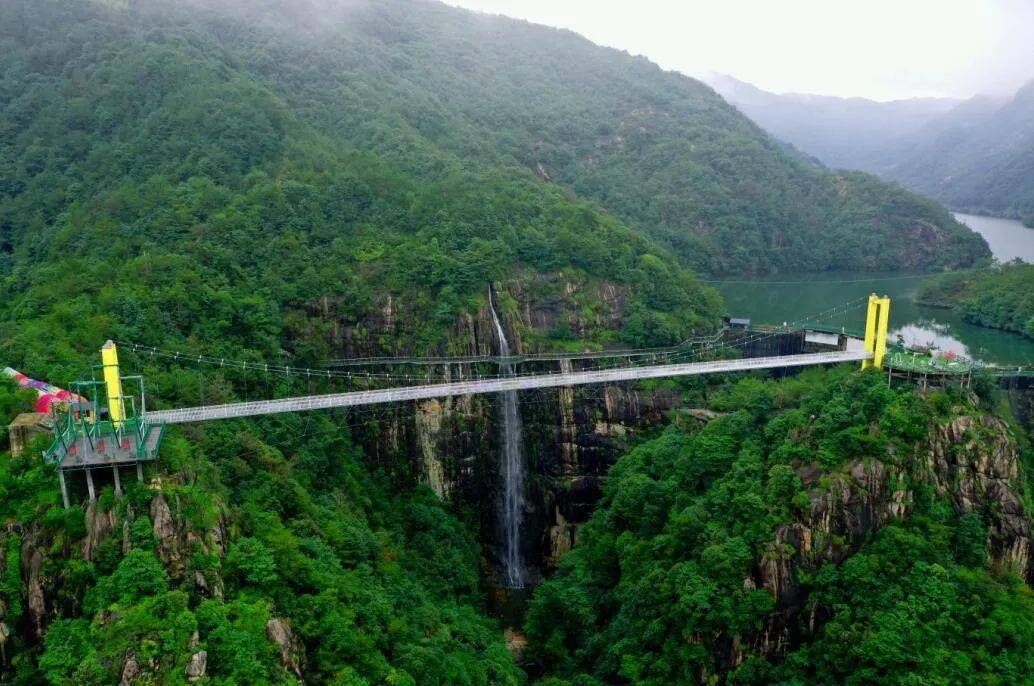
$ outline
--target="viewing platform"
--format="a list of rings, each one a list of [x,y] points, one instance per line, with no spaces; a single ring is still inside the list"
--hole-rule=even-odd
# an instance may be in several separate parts
[[[72,382],[73,400],[53,409],[54,423],[54,443],[43,455],[45,462],[57,468],[65,507],[70,504],[66,475],[80,472],[84,473],[90,501],[97,497],[93,474],[98,470],[110,471],[116,495],[121,496],[121,470],[126,467],[134,467],[138,480],[143,481],[143,463],[156,459],[164,434],[165,424],[149,419],[146,407],[146,389],[142,376],[124,376],[120,374],[116,346],[109,340],[102,349],[102,378]],[[126,394],[125,387],[136,385],[136,393]]]

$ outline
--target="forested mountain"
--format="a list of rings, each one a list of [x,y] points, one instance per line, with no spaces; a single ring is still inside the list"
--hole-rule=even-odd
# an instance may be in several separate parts
[[[32,57],[8,68],[10,146],[3,154],[15,195],[28,199],[27,177],[41,184],[37,168],[84,162],[85,145],[98,157],[97,145],[149,146],[130,166],[137,179],[161,170],[179,179],[271,169],[290,147],[284,141],[322,140],[309,146],[324,154],[330,145],[366,152],[424,185],[477,174],[511,179],[592,202],[640,232],[671,246],[685,265],[713,273],[806,269],[959,266],[986,254],[978,237],[958,225],[938,206],[859,174],[833,175],[792,157],[704,85],[568,33],[501,18],[475,15],[425,1],[267,3],[260,10],[251,3],[198,3],[185,13],[184,4],[141,1],[126,6],[75,3],[59,12],[47,4],[21,15],[18,2],[6,9],[5,26],[14,47],[33,37]],[[224,165],[197,166],[210,151],[197,139],[206,134],[235,138]],[[124,170],[111,163],[94,168],[78,193],[89,194]],[[167,138],[155,145],[159,117],[193,128],[192,138]],[[48,47],[54,26],[73,26],[58,46]],[[55,159],[42,154],[60,143],[63,150]],[[186,64],[202,69],[198,85]],[[133,86],[133,102],[116,101]],[[66,141],[65,123],[80,137]],[[496,196],[484,182],[479,193]],[[248,105],[265,108],[254,117]]]
[[[965,103],[911,137],[910,146],[902,149],[896,164],[887,171],[887,175],[914,189],[938,198],[953,207],[976,213],[988,213],[1022,219],[1028,225],[1034,226],[1034,81],[1017,92],[1012,99],[994,108],[989,107],[987,101],[979,99]]]
[[[1034,599],[1028,586],[999,572],[1011,566],[1023,573],[1029,555],[1013,558],[1013,544],[1029,551],[1029,515],[1013,516],[1024,508],[986,506],[991,490],[968,490],[975,481],[990,484],[1010,472],[1020,455],[1004,424],[975,407],[965,393],[923,395],[889,389],[883,376],[814,370],[781,382],[741,381],[716,392],[709,405],[721,413],[700,430],[672,427],[658,439],[641,444],[614,465],[600,504],[556,576],[537,589],[528,618],[529,656],[541,670],[556,676],[547,685],[658,684],[1027,684],[1034,667]],[[1030,480],[1010,482],[1025,492],[1029,504]],[[963,491],[977,499],[963,504]]]
[[[979,96],[960,102],[948,99],[921,99],[881,102],[800,94],[773,94],[728,77],[716,77],[712,84],[728,100],[769,132],[832,167],[866,170],[904,184],[908,188],[939,199],[955,209],[1022,219],[1031,224],[1034,220],[1034,81],[1011,98]]]
[[[895,158],[896,149],[902,142],[932,122],[937,121],[960,104],[959,100],[947,98],[919,98],[882,102],[859,97],[847,98],[799,93],[773,93],[726,75],[714,75],[707,81],[720,95],[774,136],[817,158],[824,164],[836,169],[856,169],[879,173]]]
[[[64,385],[88,369],[105,337],[240,359],[282,361],[311,366],[339,354],[492,352],[492,338],[461,328],[486,305],[488,283],[503,282],[540,302],[559,284],[570,287],[553,328],[539,330],[541,345],[672,342],[715,326],[720,304],[663,246],[459,131],[454,152],[421,132],[451,133],[435,115],[437,95],[424,86],[406,96],[379,89],[380,75],[406,70],[404,4],[385,18],[375,6],[359,6],[366,18],[324,16],[323,21],[383,36],[358,45],[294,21],[290,3],[267,3],[268,24],[171,3],[15,2],[0,4],[0,360],[35,376]],[[126,479],[126,496],[116,501],[108,484],[95,504],[63,510],[53,469],[40,463],[41,442],[16,459],[0,458],[0,624],[3,680],[23,684],[179,683],[190,674],[221,684],[279,683],[400,684],[516,684],[522,681],[495,622],[485,617],[476,517],[440,502],[426,486],[406,444],[379,455],[353,436],[357,424],[376,438],[381,423],[332,414],[224,424],[170,434],[151,484]],[[125,365],[147,376],[153,402],[182,405],[316,390],[286,379],[232,379],[218,370],[161,368],[126,351]],[[12,401],[5,381],[0,396],[4,425],[29,403]],[[597,291],[609,294],[614,318],[601,316]],[[578,315],[586,324],[572,332],[567,319]]]
[[[716,329],[722,302],[695,274],[841,268],[957,268],[987,256],[987,246],[936,204],[861,173],[832,174],[785,151],[706,86],[574,35],[416,0],[227,0],[5,0],[0,3],[0,362],[60,385],[88,373],[105,338],[220,358],[316,367],[334,356],[490,354],[499,349],[487,304],[490,287],[515,351],[666,345]],[[491,503],[498,489],[491,399],[460,398],[399,407],[379,414],[332,412],[171,428],[145,483],[125,479],[122,499],[100,475],[101,497],[89,504],[81,483],[71,508],[62,508],[54,470],[39,461],[45,438],[19,456],[0,456],[0,681],[21,684],[198,683],[509,684],[529,681],[507,651],[499,622],[487,615],[484,582],[493,572]],[[686,401],[709,403],[706,383],[601,389],[594,399],[563,389],[527,402],[530,485],[538,546],[561,558],[573,541],[573,514],[588,512],[615,454]],[[122,346],[124,367],[145,375],[154,408],[341,390],[322,379],[241,375],[217,365],[175,364]],[[977,549],[1005,507],[1022,529],[1021,486],[989,496],[964,540],[974,580],[973,617],[1011,620],[1019,591],[1012,571],[990,580]],[[824,454],[872,448],[871,412],[898,396],[867,399],[836,404],[822,433]],[[1006,675],[1029,642],[1018,620],[1010,644],[989,649]],[[0,382],[0,424],[30,406],[27,398]],[[772,507],[781,515],[793,480],[784,470],[774,478]],[[938,396],[929,403],[967,414],[972,399]],[[587,669],[581,656],[576,665],[541,664],[562,677]],[[1020,474],[1015,445],[1002,438],[1009,454],[1001,469]],[[935,501],[946,527],[958,527],[940,494]],[[472,376],[480,370],[456,363],[441,373]],[[799,436],[808,413],[801,409],[787,428]],[[928,562],[947,565],[953,552],[941,546]],[[999,638],[998,626],[982,623],[981,639]],[[779,435],[754,426],[749,441]],[[624,681],[637,680],[633,655]],[[378,383],[361,376],[348,389]]]

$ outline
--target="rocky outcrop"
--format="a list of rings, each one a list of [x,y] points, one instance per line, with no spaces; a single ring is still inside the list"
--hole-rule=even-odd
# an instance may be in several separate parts
[[[1018,488],[1020,473],[1019,449],[1008,428],[1002,421],[992,415],[962,415],[936,428],[930,437],[928,464],[937,493],[948,498],[960,514],[973,511],[978,512],[989,525],[988,551],[992,560],[1034,580],[1030,551],[1030,520]]]
[[[33,637],[38,640],[42,639],[46,626],[46,605],[41,574],[43,559],[35,544],[27,537],[23,542],[21,550],[21,557],[22,571],[27,598],[26,609]]]
[[[140,673],[140,668],[133,651],[128,651],[124,661],[120,679],[119,686],[131,686],[136,678]]]
[[[561,558],[574,547],[577,541],[578,527],[571,523],[567,522],[562,512],[557,511],[556,516],[556,523],[549,528],[549,542],[547,563],[550,567],[555,568],[559,566]]]
[[[512,627],[507,627],[504,631],[504,638],[507,649],[517,664],[524,664],[524,653],[528,643],[527,637],[520,631]]]
[[[85,516],[86,535],[81,544],[81,551],[83,559],[91,561],[98,545],[115,530],[117,522],[117,514],[112,511],[105,512],[100,509],[96,501],[91,501],[87,506]]]
[[[290,624],[287,619],[273,618],[266,623],[266,637],[279,648],[281,665],[298,678],[302,678],[302,661],[300,655],[300,647],[294,639]]]
[[[164,563],[170,568],[170,572],[174,574],[180,569],[181,556],[177,530],[167,501],[164,494],[159,491],[152,500],[150,510],[153,533],[156,538],[159,555]]]
[[[205,677],[207,668],[207,651],[201,650],[192,655],[185,669],[185,676],[188,682],[196,682]]]
[[[220,582],[214,582],[210,583],[205,573],[200,570],[195,570],[194,575],[194,586],[201,595],[210,597],[219,598],[223,598],[223,590]]]

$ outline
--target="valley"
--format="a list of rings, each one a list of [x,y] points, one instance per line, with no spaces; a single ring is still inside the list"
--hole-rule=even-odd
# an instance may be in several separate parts
[[[1034,259],[1034,231],[1025,227],[1024,93],[1006,103],[930,98],[894,104],[803,98],[757,93],[758,110],[650,58],[597,44],[573,31],[425,0],[6,0],[0,1],[0,370],[0,571],[0,684],[339,684],[351,686],[555,686],[885,683],[1025,684],[1034,669],[1032,518],[1034,503],[1034,340],[1023,334],[1027,282],[992,264]],[[813,150],[771,128],[762,111],[801,131],[801,112],[820,103],[836,126],[856,125],[858,146],[812,125]],[[887,170],[907,138],[917,177]],[[1018,145],[989,144],[1007,119]],[[936,290],[938,308],[915,303],[925,288]],[[1003,219],[953,213],[948,207],[999,213]]]

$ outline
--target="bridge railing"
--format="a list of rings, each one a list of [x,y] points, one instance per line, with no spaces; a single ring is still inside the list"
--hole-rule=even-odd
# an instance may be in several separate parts
[[[151,412],[148,417],[154,422],[173,424],[290,412],[468,395],[568,386],[717,373],[857,362],[873,358],[871,353],[852,351],[831,352],[635,367],[614,368],[562,373],[552,373],[410,386],[227,404]]]

